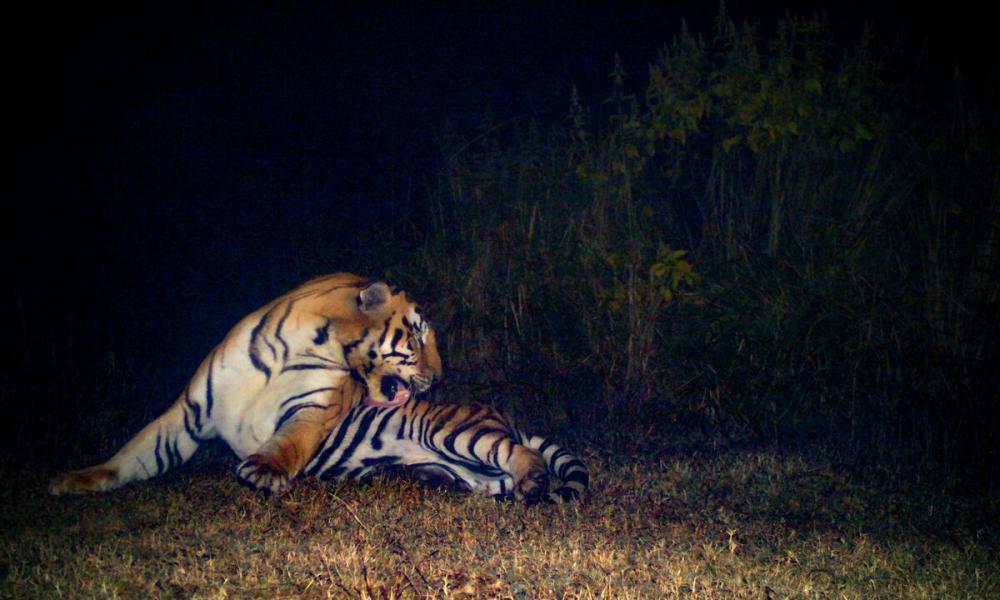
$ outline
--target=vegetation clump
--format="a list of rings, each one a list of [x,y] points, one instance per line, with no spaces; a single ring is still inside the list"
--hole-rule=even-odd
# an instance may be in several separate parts
[[[968,470],[996,472],[997,353],[1000,198],[996,121],[982,95],[969,91],[955,70],[950,105],[921,66],[908,59],[906,42],[881,43],[869,28],[846,51],[822,19],[784,18],[770,34],[753,25],[736,25],[723,11],[708,38],[684,30],[651,64],[645,88],[634,94],[618,59],[610,72],[611,95],[594,111],[573,91],[566,121],[548,129],[535,123],[486,121],[470,136],[450,132],[434,201],[434,221],[419,262],[399,269],[438,289],[435,311],[446,323],[448,362],[465,394],[490,390],[494,401],[522,411],[557,406],[546,415],[602,423],[607,417],[663,424],[682,420],[718,434],[791,444],[822,442],[849,463],[877,464],[909,474],[956,476]]]

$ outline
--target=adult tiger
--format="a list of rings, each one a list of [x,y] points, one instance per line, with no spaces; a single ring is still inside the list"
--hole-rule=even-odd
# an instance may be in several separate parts
[[[302,476],[313,476],[323,479],[362,479],[373,469],[389,465],[403,466],[422,482],[434,484],[449,483],[463,490],[501,497],[509,497],[532,504],[540,500],[555,501],[576,499],[587,489],[590,474],[583,462],[559,446],[539,436],[529,435],[517,428],[512,419],[491,408],[475,404],[434,404],[415,397],[401,406],[384,408],[366,399],[355,407],[340,424],[320,445],[317,453],[302,472]],[[360,401],[365,390],[358,381],[350,381],[341,392]],[[560,480],[563,484],[552,492],[548,491],[550,476]]]
[[[109,490],[133,481],[154,477],[185,462],[205,439],[222,438],[243,461],[237,469],[237,476],[252,487],[278,492],[286,486],[315,454],[318,446],[351,409],[355,398],[344,395],[344,384],[356,380],[363,382],[371,404],[390,407],[405,403],[413,392],[425,391],[442,373],[434,332],[406,293],[352,274],[338,273],[310,281],[243,318],[205,359],[180,397],[165,413],[146,426],[106,463],[56,476],[48,486],[52,495]]]

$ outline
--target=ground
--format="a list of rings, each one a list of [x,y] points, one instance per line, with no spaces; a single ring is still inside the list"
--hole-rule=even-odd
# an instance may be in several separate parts
[[[581,452],[592,470],[592,488],[582,503],[528,507],[380,478],[369,484],[302,482],[281,499],[269,498],[240,486],[231,472],[236,460],[220,455],[196,460],[168,476],[103,495],[53,498],[45,493],[47,474],[21,468],[0,468],[6,482],[0,494],[0,597],[366,598],[449,597],[543,598],[1000,598],[1000,570],[996,531],[997,505],[980,495],[976,499],[862,482],[817,459],[740,447],[732,450],[695,450],[641,461],[590,450]]]

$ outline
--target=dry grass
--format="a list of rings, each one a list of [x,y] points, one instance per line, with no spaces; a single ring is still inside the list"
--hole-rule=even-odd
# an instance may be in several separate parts
[[[160,480],[95,497],[53,498],[46,496],[44,475],[24,470],[3,473],[10,484],[0,491],[0,597],[385,598],[418,597],[581,598],[782,598],[983,598],[1000,596],[1000,575],[995,538],[996,503],[865,488],[820,462],[757,451],[731,451],[720,453],[691,452],[645,463],[588,455],[595,485],[584,503],[530,508],[380,479],[368,486],[304,482],[276,502],[239,486],[231,475],[232,461],[202,460]]]

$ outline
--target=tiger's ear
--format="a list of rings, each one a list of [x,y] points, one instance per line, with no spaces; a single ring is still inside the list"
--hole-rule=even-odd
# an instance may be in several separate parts
[[[386,305],[391,295],[391,291],[388,285],[380,280],[363,287],[357,299],[357,304],[360,311],[369,315],[380,312]]]

